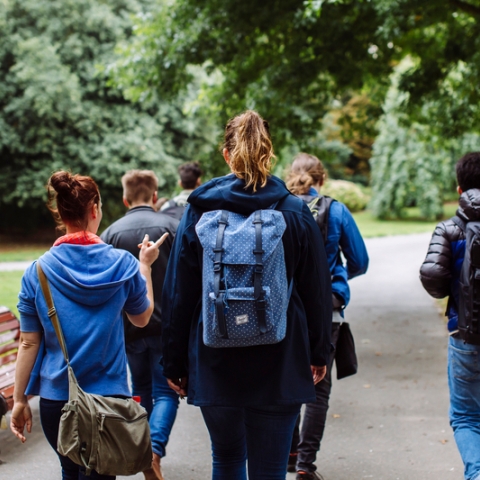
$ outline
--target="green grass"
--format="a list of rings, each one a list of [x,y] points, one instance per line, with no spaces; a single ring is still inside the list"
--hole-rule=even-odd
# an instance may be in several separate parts
[[[50,248],[50,245],[40,246],[36,245],[32,246],[24,245],[20,247],[16,247],[12,245],[0,245],[0,262],[4,262],[27,261],[34,260],[41,256],[46,251]]]
[[[21,283],[21,279],[23,275],[23,271],[6,271],[4,272],[0,271],[0,305],[5,306],[12,310],[14,314],[18,316],[18,312],[16,306],[18,302],[18,294],[20,290]]]
[[[419,233],[432,232],[438,222],[436,221],[426,221],[421,219],[419,209],[414,207],[407,209],[405,218],[397,220],[379,220],[373,217],[370,211],[364,211],[353,214],[355,220],[363,237],[365,238],[394,235],[401,235]],[[449,203],[444,205],[444,218],[448,218],[454,215],[459,204],[455,203]]]

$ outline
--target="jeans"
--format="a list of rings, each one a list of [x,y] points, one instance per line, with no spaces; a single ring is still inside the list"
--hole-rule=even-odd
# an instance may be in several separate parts
[[[293,430],[301,405],[253,407],[220,407],[214,406],[200,407],[211,438],[213,463],[212,480],[246,480],[246,463],[248,458],[248,480],[285,480],[289,451]]]
[[[135,340],[128,343],[126,347],[128,362],[130,369],[133,395],[141,398],[141,405],[148,411],[153,452],[163,458],[166,453],[166,447],[172,427],[176,417],[179,401],[178,395],[169,387],[166,379],[163,375],[163,367],[160,363],[162,355],[160,336],[154,336]]]
[[[448,376],[450,395],[450,423],[453,429],[455,440],[463,461],[465,470],[464,474],[466,480],[480,480],[480,346],[476,345],[466,344],[460,339],[450,337],[448,353]]]
[[[43,430],[48,442],[58,455],[62,469],[62,480],[115,480],[116,476],[101,475],[94,471],[91,472],[90,476],[86,476],[84,468],[76,464],[67,457],[60,455],[57,451],[57,441],[59,428],[60,418],[62,414],[62,409],[67,401],[56,401],[40,398],[40,417]]]
[[[290,451],[292,453],[298,452],[296,470],[311,473],[316,470],[315,462],[317,453],[320,449],[320,444],[323,437],[329,404],[329,400],[332,384],[332,370],[334,359],[334,354],[332,352],[325,377],[315,386],[316,398],[315,403],[306,404],[304,417],[301,429],[299,429],[300,419],[299,415],[296,423]],[[331,343],[335,346],[338,340],[339,328],[339,323],[332,323]]]

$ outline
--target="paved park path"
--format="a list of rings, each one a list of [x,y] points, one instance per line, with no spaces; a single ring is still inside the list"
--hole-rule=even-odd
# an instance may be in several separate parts
[[[371,239],[366,242],[371,260],[369,273],[351,282],[353,300],[347,312],[347,319],[350,323],[355,337],[359,362],[359,374],[334,383],[328,420],[322,450],[316,463],[326,480],[462,480],[462,466],[448,422],[448,393],[446,377],[446,353],[447,337],[444,320],[436,304],[424,291],[418,279],[418,269],[425,255],[430,234]],[[163,465],[166,480],[208,480],[211,474],[209,439],[198,409],[182,403]],[[7,431],[0,432],[0,480],[57,480],[61,477],[57,459],[43,437],[39,423],[37,403],[33,401],[36,418],[33,432],[23,446]],[[133,477],[120,477],[140,480],[144,477],[140,474]],[[295,480],[295,474],[288,474],[287,480]]]

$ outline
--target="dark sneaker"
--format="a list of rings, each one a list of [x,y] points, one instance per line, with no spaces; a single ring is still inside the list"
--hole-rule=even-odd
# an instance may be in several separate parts
[[[300,471],[298,472],[297,473],[296,480],[324,480],[324,477],[320,475],[317,471],[309,473],[309,472]]]
[[[296,465],[298,454],[296,453],[290,453],[289,456],[287,467],[287,472],[295,472],[296,470]]]

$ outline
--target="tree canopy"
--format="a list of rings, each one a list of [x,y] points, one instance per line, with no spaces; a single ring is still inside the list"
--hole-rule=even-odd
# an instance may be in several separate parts
[[[114,62],[116,44],[132,34],[132,15],[150,7],[151,2],[133,0],[3,0],[0,15],[0,171],[2,220],[18,224],[17,208],[40,209],[45,193],[44,185],[53,170],[70,169],[75,172],[91,175],[100,184],[107,215],[122,211],[120,177],[127,169],[146,168],[154,170],[160,178],[160,190],[170,191],[177,181],[176,165],[209,146],[210,139],[202,138],[207,127],[199,127],[185,114],[181,100],[138,104],[127,101],[117,88],[106,85],[107,77],[101,66]],[[43,216],[30,215],[24,223],[32,225]]]
[[[347,169],[354,164],[353,174],[359,174],[358,165],[368,165],[373,139],[389,123],[384,121],[375,126],[382,113],[393,115],[385,101],[391,82],[390,77],[402,60],[409,59],[410,67],[397,76],[395,89],[400,93],[401,104],[397,106],[399,129],[413,124],[425,133],[415,137],[418,144],[431,142],[421,147],[425,153],[432,149],[439,153],[445,147],[432,143],[446,139],[459,140],[466,133],[478,131],[480,70],[480,1],[472,0],[277,0],[264,4],[251,0],[179,0],[168,2],[159,0],[152,14],[139,19],[134,39],[124,50],[124,59],[116,74],[117,81],[124,84],[135,98],[157,95],[168,97],[185,88],[194,78],[189,66],[196,65],[212,76],[210,83],[204,85],[202,98],[224,122],[230,116],[246,108],[256,108],[271,122],[275,143],[280,150],[308,149],[328,159],[327,164],[335,169],[335,158]],[[341,140],[343,148],[333,148],[332,140]],[[338,128],[338,133],[331,137],[332,125]],[[358,98],[367,98],[367,103],[358,104]],[[434,174],[425,189],[438,178]],[[386,131],[380,142],[388,142]]]

